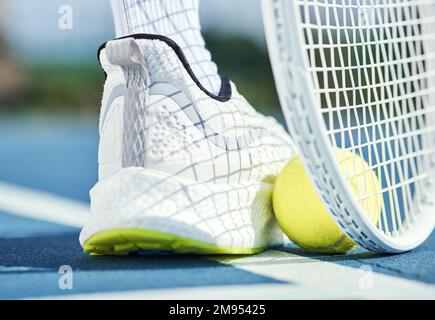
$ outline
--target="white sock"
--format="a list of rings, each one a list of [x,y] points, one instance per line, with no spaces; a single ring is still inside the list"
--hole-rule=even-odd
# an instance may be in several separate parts
[[[112,9],[115,23],[115,28],[117,37],[125,36],[130,34],[139,33],[157,34],[169,37],[177,43],[182,49],[194,73],[203,86],[212,93],[218,95],[221,85],[221,80],[218,74],[216,65],[211,59],[211,54],[205,47],[205,43],[201,34],[199,16],[199,0],[111,0]]]

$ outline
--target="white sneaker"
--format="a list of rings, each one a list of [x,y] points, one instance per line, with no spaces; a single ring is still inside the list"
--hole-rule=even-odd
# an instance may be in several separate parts
[[[86,252],[97,254],[123,254],[144,249],[159,249],[198,253],[256,253],[270,246],[281,244],[285,239],[274,218],[271,206],[272,179],[295,153],[290,137],[276,121],[258,114],[237,91],[235,85],[222,76],[222,87],[219,96],[213,95],[202,86],[193,73],[181,49],[169,38],[152,35],[134,35],[111,41],[100,48],[99,58],[107,77],[104,89],[100,121],[99,181],[91,191],[91,217],[81,232],[80,241]]]

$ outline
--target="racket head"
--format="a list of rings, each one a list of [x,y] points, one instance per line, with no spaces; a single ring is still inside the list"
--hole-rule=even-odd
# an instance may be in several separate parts
[[[263,0],[262,4],[267,43],[281,104],[288,128],[299,150],[305,166],[321,199],[340,228],[355,242],[371,251],[393,253],[408,251],[422,243],[433,231],[435,219],[434,199],[435,195],[434,171],[435,145],[435,2],[426,0],[413,1],[327,0],[320,1],[294,0]],[[362,199],[368,193],[352,188],[352,178],[362,172],[353,168],[348,175],[342,173],[337,155],[337,147],[361,156],[381,182],[380,198],[382,202],[378,221],[374,222]]]

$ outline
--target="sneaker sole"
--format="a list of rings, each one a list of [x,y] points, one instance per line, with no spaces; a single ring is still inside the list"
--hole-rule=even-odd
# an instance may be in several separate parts
[[[103,231],[95,234],[86,241],[83,246],[84,252],[93,255],[123,255],[144,250],[149,251],[153,250],[180,253],[205,254],[258,254],[267,248],[230,248],[222,247],[212,244],[182,237],[172,234],[164,233],[152,230],[129,228],[127,229],[115,229]]]

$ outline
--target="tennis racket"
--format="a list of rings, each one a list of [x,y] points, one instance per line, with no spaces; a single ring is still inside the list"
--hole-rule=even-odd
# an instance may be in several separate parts
[[[305,166],[325,206],[343,231],[355,242],[367,249],[376,252],[397,253],[411,250],[423,242],[433,232],[435,216],[435,0],[263,0],[263,14],[267,41],[280,101],[289,131],[298,147]],[[377,177],[382,187],[379,191],[381,206],[380,213],[368,213],[361,200],[371,195],[361,188],[356,192],[350,187],[355,175],[369,179],[369,172],[355,168],[346,175],[340,170],[336,150],[352,152],[363,158]],[[376,223],[367,216],[379,214]]]

